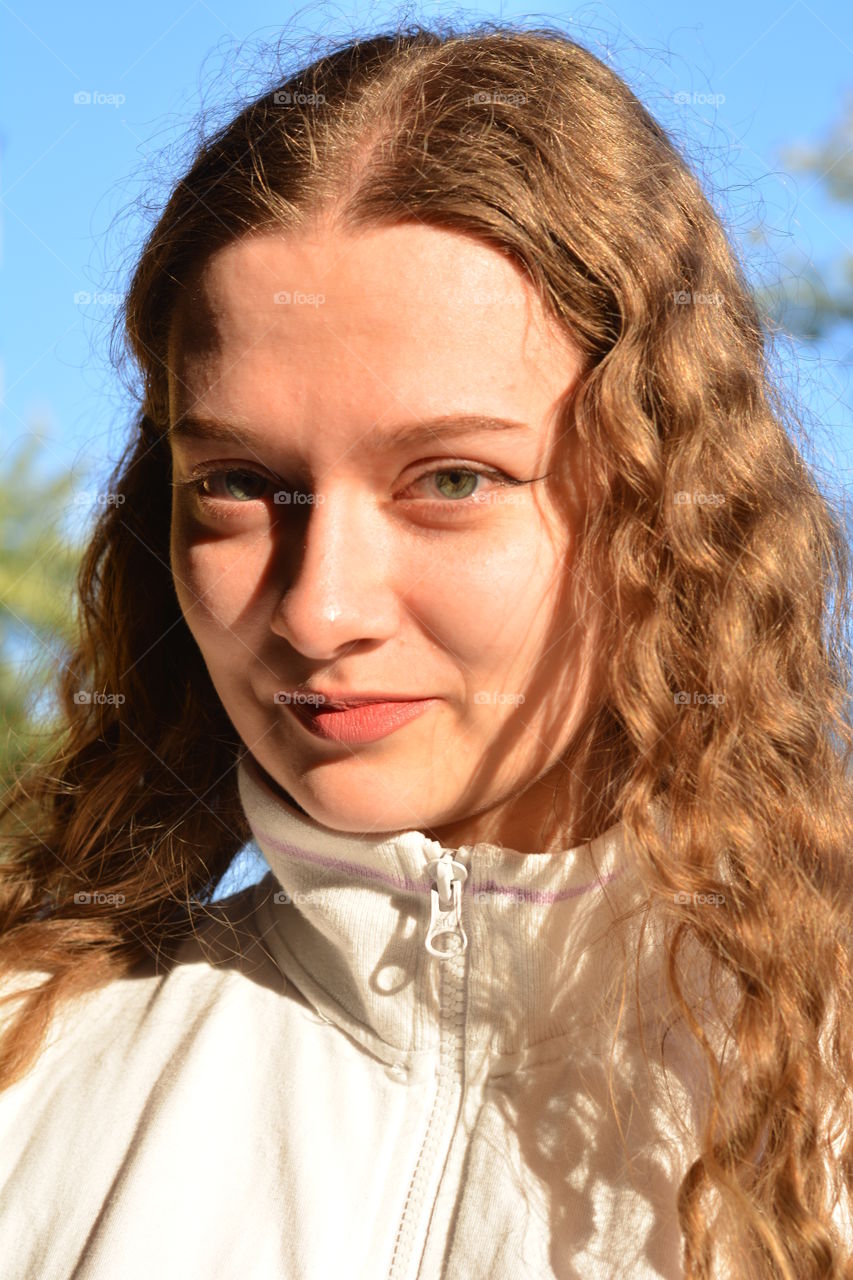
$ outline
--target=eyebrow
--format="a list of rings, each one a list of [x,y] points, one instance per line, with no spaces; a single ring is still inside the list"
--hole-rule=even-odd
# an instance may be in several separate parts
[[[452,414],[384,428],[372,427],[358,440],[359,447],[378,451],[391,445],[401,447],[426,440],[464,433],[514,431],[530,431],[530,424],[515,420],[475,414]],[[246,446],[261,449],[278,442],[266,440],[250,430],[238,428],[226,422],[185,415],[167,430],[167,439],[172,440],[192,439],[241,443]]]

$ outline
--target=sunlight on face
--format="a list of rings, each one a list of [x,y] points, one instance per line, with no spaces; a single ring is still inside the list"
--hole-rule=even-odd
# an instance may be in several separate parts
[[[326,227],[294,239],[262,234],[229,245],[209,259],[177,310],[169,339],[171,427],[193,421],[231,429],[231,440],[174,434],[171,560],[178,600],[221,701],[243,742],[266,772],[315,819],[336,830],[385,831],[416,827],[451,845],[489,837],[523,850],[565,769],[558,759],[580,723],[591,688],[595,629],[590,605],[566,612],[577,526],[565,479],[555,488],[560,407],[581,371],[580,354],[547,320],[523,274],[507,257],[471,237],[422,225],[405,224],[353,235]],[[375,741],[345,744],[315,737],[276,695],[307,682],[317,689],[434,699],[419,716]],[[522,424],[502,429],[426,430],[420,439],[399,434],[452,415],[479,415]],[[221,474],[187,485],[199,468]]]

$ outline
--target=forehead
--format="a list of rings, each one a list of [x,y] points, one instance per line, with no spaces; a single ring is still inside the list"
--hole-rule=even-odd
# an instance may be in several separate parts
[[[268,397],[286,394],[294,403],[359,400],[425,412],[442,412],[449,397],[466,401],[449,407],[486,412],[482,395],[551,401],[572,382],[582,363],[579,351],[541,307],[532,286],[509,256],[467,235],[418,224],[406,224],[353,234],[325,229],[292,236],[257,234],[226,246],[208,259],[181,297],[172,322],[169,345],[170,395],[175,412],[185,411],[201,400],[226,412],[232,399],[261,408]]]

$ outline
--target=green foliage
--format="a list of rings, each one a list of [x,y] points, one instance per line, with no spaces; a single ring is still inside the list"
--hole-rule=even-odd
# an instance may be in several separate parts
[[[764,317],[774,325],[781,325],[796,338],[817,343],[843,323],[853,323],[853,253],[842,254],[820,267],[803,255],[783,258],[783,264],[789,274],[779,285],[756,290],[756,301]],[[853,91],[851,91],[836,122],[816,146],[791,145],[780,150],[780,162],[790,172],[810,177],[813,181],[803,184],[801,195],[804,200],[811,188],[817,188],[830,200],[853,211]]]
[[[49,694],[54,676],[66,658],[75,628],[74,587],[82,547],[61,527],[75,503],[76,480],[70,472],[46,477],[36,466],[45,449],[35,432],[26,436],[17,451],[5,453],[0,478],[0,678],[0,785],[5,790],[19,761],[40,757],[47,747],[55,713]]]

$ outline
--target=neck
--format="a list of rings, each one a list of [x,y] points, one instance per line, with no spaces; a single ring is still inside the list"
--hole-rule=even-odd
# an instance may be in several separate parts
[[[567,767],[560,762],[524,788],[492,804],[473,809],[463,818],[420,828],[422,834],[449,849],[486,842],[513,851],[554,853],[587,843],[614,823],[613,817],[596,806],[590,811],[589,796],[595,794],[579,778],[566,782]],[[250,753],[244,757],[270,791],[306,817],[312,817],[279,782],[275,780]],[[581,792],[587,795],[586,807],[580,800]]]
[[[290,793],[285,790],[263,767],[254,756],[248,754],[243,758],[251,765],[268,788],[288,804],[307,817],[310,817],[305,809],[297,803]]]

